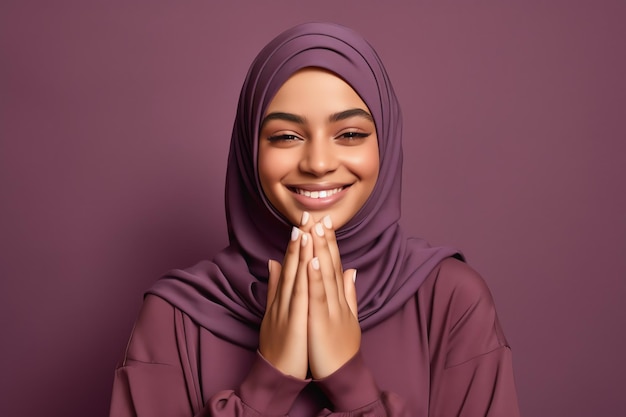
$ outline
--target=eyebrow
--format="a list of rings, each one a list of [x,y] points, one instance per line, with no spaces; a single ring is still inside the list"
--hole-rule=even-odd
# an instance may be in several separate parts
[[[263,119],[261,123],[261,128],[268,122],[272,120],[281,120],[296,123],[302,125],[306,124],[306,119],[300,116],[291,113],[281,112],[274,112],[269,114]]]
[[[354,108],[333,114],[329,117],[329,122],[335,122],[347,119],[354,117],[362,117],[372,122],[374,121],[370,113],[362,109],[358,108]]]
[[[332,114],[328,118],[331,123],[340,121],[355,117],[361,117],[373,122],[374,122],[373,118],[369,112],[359,108],[354,108]],[[302,125],[306,124],[306,118],[295,114],[284,112],[272,112],[263,119],[261,123],[261,128],[268,122],[272,120],[281,120],[296,123]]]

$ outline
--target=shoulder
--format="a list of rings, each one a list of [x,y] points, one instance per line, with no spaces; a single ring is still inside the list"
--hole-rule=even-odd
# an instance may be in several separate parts
[[[452,258],[448,258],[440,263],[425,281],[418,292],[419,301],[423,311],[427,311],[429,316],[430,335],[433,342],[441,344],[447,352],[447,365],[460,363],[469,358],[474,357],[508,345],[501,328],[497,315],[494,301],[491,293],[484,279],[472,268],[462,261]]]
[[[439,264],[431,273],[422,285],[422,289],[429,293],[434,297],[446,299],[454,299],[455,303],[463,305],[479,302],[494,303],[488,287],[481,275],[466,263],[455,258],[450,257],[443,260]]]
[[[176,339],[176,308],[160,297],[153,295],[147,295],[143,303],[129,340],[125,355],[124,362],[131,361],[165,364],[173,363],[178,355]]]

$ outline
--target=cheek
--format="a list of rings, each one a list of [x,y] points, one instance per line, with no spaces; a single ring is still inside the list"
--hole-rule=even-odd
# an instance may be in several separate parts
[[[269,149],[260,149],[259,151],[258,168],[259,178],[264,191],[266,195],[272,194],[272,190],[284,175],[286,170],[285,164],[286,158],[280,156],[280,152],[275,152],[275,150]]]
[[[377,180],[379,172],[379,163],[378,152],[376,151],[373,156],[364,161],[364,169],[367,173],[368,180],[369,178],[374,184]]]
[[[272,176],[272,169],[271,171],[272,164],[268,160],[268,153],[259,148],[258,163],[258,173],[260,182],[265,193],[267,196],[268,186],[270,185]]]
[[[379,156],[377,144],[376,142],[374,145],[370,145],[361,149],[358,153],[353,155],[351,162],[354,169],[364,182],[371,183],[372,189],[378,177],[379,171]]]

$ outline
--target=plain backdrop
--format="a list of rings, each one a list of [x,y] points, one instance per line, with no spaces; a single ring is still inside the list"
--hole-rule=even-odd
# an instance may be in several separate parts
[[[405,157],[402,223],[409,232],[434,243],[458,246],[490,285],[512,351],[522,412],[525,417],[616,417],[625,415],[626,289],[626,7],[623,1],[200,1],[2,1],[0,11],[0,416],[107,416],[115,363],[121,357],[145,289],[169,268],[189,266],[212,255],[227,243],[223,197],[226,156],[239,90],[250,62],[261,47],[282,30],[306,20],[330,20],[356,28],[373,44],[386,64],[403,108]]]

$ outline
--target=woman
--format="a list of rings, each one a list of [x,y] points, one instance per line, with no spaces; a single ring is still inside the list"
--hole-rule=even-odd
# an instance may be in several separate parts
[[[116,371],[111,416],[425,416],[517,416],[518,411],[509,349],[498,322],[493,302],[483,281],[452,248],[431,248],[423,240],[405,237],[399,225],[402,151],[400,110],[388,77],[374,50],[356,33],[339,25],[314,23],[294,27],[278,36],[262,50],[250,69],[242,89],[229,154],[226,189],[226,207],[230,245],[213,259],[186,270],[174,270],[157,282],[147,295],[124,357]]]

